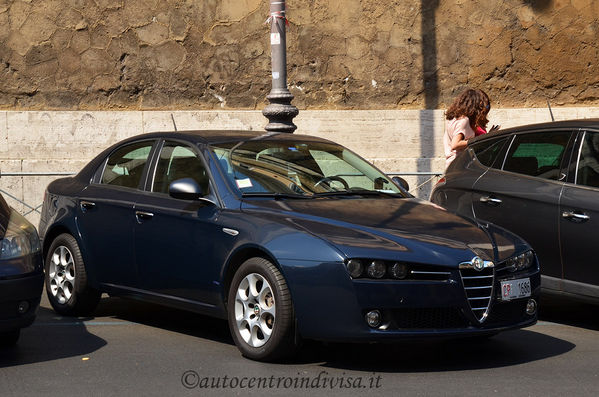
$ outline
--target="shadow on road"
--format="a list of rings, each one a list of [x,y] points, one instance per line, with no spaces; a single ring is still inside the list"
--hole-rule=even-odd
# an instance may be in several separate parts
[[[599,331],[599,304],[592,304],[564,296],[558,295],[543,294],[540,301],[540,305],[539,320],[546,321],[593,330]]]
[[[310,343],[305,346],[296,362],[323,362],[322,366],[326,367],[373,372],[438,372],[495,368],[522,364],[563,354],[575,348],[572,343],[536,332],[527,330],[516,330],[502,333],[490,339],[466,339],[435,341],[402,342],[391,344],[332,344],[324,346]]]
[[[0,348],[0,368],[48,361],[71,357],[88,355],[106,345],[105,340],[90,333],[83,323],[75,324],[78,320],[59,317],[66,320],[61,322],[54,319],[58,316],[51,310],[40,306],[36,321],[32,326],[22,329],[20,338],[16,346],[5,348]]]
[[[230,334],[227,321],[206,316],[187,311],[180,310],[159,305],[129,299],[115,298],[103,298],[94,313],[94,317],[108,317],[159,328],[232,345],[234,344]]]
[[[317,364],[324,367],[373,372],[437,372],[493,368],[517,365],[565,354],[576,347],[573,343],[538,332],[528,329],[505,332],[488,339],[473,339],[410,341],[387,344],[348,344],[334,343],[328,344],[306,341],[295,358],[282,365]],[[85,318],[62,317],[53,312],[44,301],[34,325],[23,330],[21,339],[16,347],[0,350],[0,368],[77,356],[83,356],[106,346],[106,341],[88,332],[85,322],[116,322],[125,321],[163,329],[226,344],[234,345],[226,321],[184,311],[128,299],[103,298],[93,316]],[[599,329],[599,319],[588,314],[597,307],[573,301],[560,300],[544,299],[541,314],[541,321],[548,321],[595,330]]]
[[[284,364],[292,365],[318,363],[323,366],[353,370],[381,372],[416,372],[447,371],[501,367],[522,364],[563,354],[575,348],[573,343],[530,330],[517,330],[503,333],[488,339],[473,339],[410,341],[388,344],[325,344],[306,340],[297,357]],[[227,322],[196,314],[146,303],[118,298],[103,299],[95,314],[98,317],[110,317],[160,328],[222,343],[233,344],[229,331]]]

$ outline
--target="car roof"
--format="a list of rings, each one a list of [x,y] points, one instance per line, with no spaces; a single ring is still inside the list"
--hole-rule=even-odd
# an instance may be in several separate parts
[[[312,141],[331,142],[326,139],[307,135],[269,132],[262,130],[185,130],[181,131],[176,131],[154,132],[138,135],[127,139],[127,141],[136,140],[143,138],[158,138],[173,139],[182,138],[200,143],[209,144],[213,144],[254,140],[259,138],[271,140],[285,140]]]
[[[207,144],[236,143],[259,139],[274,141],[287,141],[292,140],[298,142],[316,142],[333,143],[332,141],[322,138],[308,135],[267,132],[263,130],[186,130],[184,131],[171,131],[146,133],[133,136],[118,142],[107,148],[90,161],[75,177],[82,180],[89,180],[99,166],[109,154],[121,146],[142,140],[155,139],[181,139],[201,144]]]
[[[472,142],[476,142],[508,135],[517,132],[523,132],[537,130],[571,129],[584,128],[599,129],[599,118],[591,118],[587,119],[578,119],[557,121],[516,126],[500,130],[496,132],[481,135],[475,138]]]

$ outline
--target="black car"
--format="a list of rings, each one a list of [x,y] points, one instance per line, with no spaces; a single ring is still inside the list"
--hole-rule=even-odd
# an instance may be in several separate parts
[[[594,260],[593,248],[599,241],[596,233],[599,229],[599,119],[586,119],[523,126],[485,135],[472,141],[467,150],[460,154],[448,168],[445,175],[433,190],[430,200],[454,212],[481,221],[489,221],[516,233],[532,245],[541,262],[542,288],[548,292],[571,294],[594,301],[599,301],[599,268]]]
[[[0,194],[0,346],[14,345],[19,337],[21,328],[29,326],[34,320],[40,301],[43,285],[43,272],[41,246],[38,234],[34,226],[16,211],[9,206]]]
[[[491,225],[483,227],[422,200],[415,199],[370,164],[346,148],[325,139],[294,134],[269,134],[247,131],[192,131],[140,135],[116,144],[92,160],[77,176],[56,180],[48,186],[40,223],[46,270],[46,287],[50,302],[57,312],[68,315],[92,313],[102,292],[136,298],[228,319],[235,343],[246,357],[268,361],[292,353],[301,338],[337,341],[388,341],[409,337],[486,336],[535,324],[540,278],[536,256],[525,242],[511,233]]]

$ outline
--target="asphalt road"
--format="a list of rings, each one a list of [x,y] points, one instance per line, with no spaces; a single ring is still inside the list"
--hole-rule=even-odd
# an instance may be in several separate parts
[[[295,361],[278,364],[266,364],[251,361],[241,357],[230,336],[226,322],[194,314],[117,298],[104,298],[93,318],[67,318],[54,314],[45,298],[33,326],[23,330],[17,347],[0,350],[0,396],[56,395],[60,396],[131,395],[165,396],[185,395],[329,395],[460,396],[479,395],[518,396],[595,396],[599,391],[599,307],[576,302],[545,299],[541,308],[541,321],[533,327],[504,333],[485,341],[461,340],[457,341],[411,342],[388,345],[366,345],[306,343]]]

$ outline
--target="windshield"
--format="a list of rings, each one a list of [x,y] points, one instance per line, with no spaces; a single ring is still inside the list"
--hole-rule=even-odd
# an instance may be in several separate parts
[[[357,155],[340,145],[322,142],[301,142],[290,140],[256,140],[239,143],[230,143],[213,145],[212,150],[220,164],[221,169],[231,185],[245,196],[256,195],[277,195],[305,197],[319,195],[342,194],[381,194],[406,196],[389,178]]]

